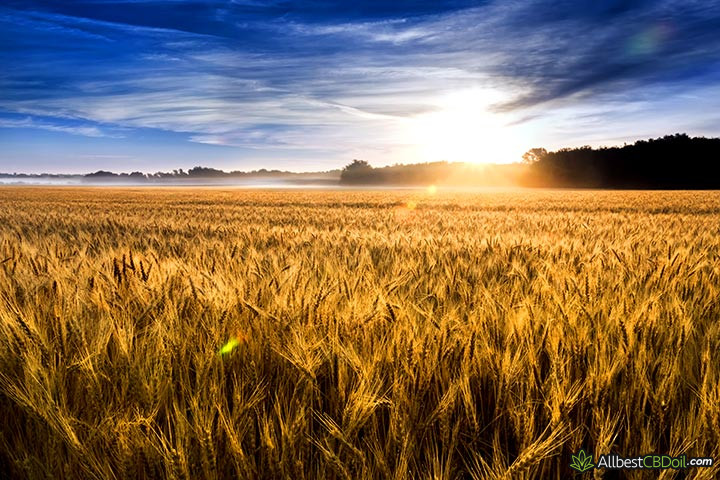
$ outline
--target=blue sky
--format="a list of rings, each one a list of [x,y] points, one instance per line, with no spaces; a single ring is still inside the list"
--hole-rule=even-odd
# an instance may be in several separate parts
[[[719,1],[617,1],[541,0],[533,1],[413,0],[377,1],[141,0],[5,1],[0,8],[0,171],[82,173],[101,169],[150,172],[201,165],[231,170],[274,168],[298,171],[336,169],[359,157],[377,165],[439,160],[506,162],[516,160],[529,148],[616,144],[678,132],[720,137],[720,5]]]

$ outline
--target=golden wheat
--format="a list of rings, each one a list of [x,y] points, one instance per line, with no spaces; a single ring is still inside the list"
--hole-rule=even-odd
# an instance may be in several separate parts
[[[720,457],[720,194],[711,192],[490,191],[472,192],[253,191],[226,189],[142,189],[2,188],[0,198],[0,470],[14,478],[351,478],[569,478],[570,455],[580,449],[628,456],[651,452]],[[720,468],[685,471],[689,478],[716,478]],[[650,472],[626,472],[630,478],[656,478]],[[683,472],[667,471],[662,478],[673,478]]]

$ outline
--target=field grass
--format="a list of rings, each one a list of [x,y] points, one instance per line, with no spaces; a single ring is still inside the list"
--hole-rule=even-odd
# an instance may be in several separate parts
[[[497,191],[480,193],[405,191],[262,191],[203,189],[94,189],[0,188],[0,470],[10,478],[171,479],[226,478],[352,479],[373,478],[571,479],[570,456],[581,448],[595,455],[613,452],[628,457],[651,452],[716,458],[713,469],[608,472],[606,478],[719,478],[720,445],[720,192]],[[602,478],[602,469],[577,478]]]

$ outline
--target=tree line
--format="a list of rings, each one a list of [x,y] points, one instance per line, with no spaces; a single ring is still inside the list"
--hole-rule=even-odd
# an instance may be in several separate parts
[[[588,146],[577,148],[565,148],[550,153],[541,148],[531,150],[523,156],[528,169],[522,183],[529,186],[602,188],[673,189],[720,189],[720,138],[690,137],[686,134],[674,134],[655,139],[642,140],[619,147],[592,148]]]
[[[207,167],[197,166],[186,171],[182,169],[176,169],[171,172],[167,172],[145,173],[137,171],[130,173],[116,173],[102,170],[84,175],[83,178],[96,181],[117,180],[141,181],[148,180],[177,180],[200,179],[232,179],[254,177],[300,177],[309,174],[285,171],[261,169],[250,171],[232,171],[228,172],[221,170]],[[313,172],[314,175],[329,176],[337,175],[338,171],[329,171],[325,172]]]
[[[674,134],[655,139],[643,140],[617,147],[592,148],[588,146],[577,148],[565,148],[550,152],[543,148],[533,148],[523,155],[523,162],[506,165],[475,165],[463,163],[439,162],[373,168],[366,160],[355,160],[342,170],[340,180],[344,185],[416,185],[441,184],[474,186],[495,185],[516,185],[534,187],[673,189],[711,189],[720,188],[720,138],[690,137],[686,134]]]
[[[356,159],[344,168],[340,177],[340,183],[344,185],[368,185],[401,186],[440,184],[466,186],[517,185],[520,181],[523,173],[527,168],[519,164],[498,165],[480,165],[446,161],[404,165],[402,164],[376,168],[371,166],[367,161]]]

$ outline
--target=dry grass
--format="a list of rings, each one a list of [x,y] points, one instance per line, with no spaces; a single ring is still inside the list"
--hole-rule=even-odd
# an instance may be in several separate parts
[[[490,192],[485,194],[389,192],[272,192],[201,189],[86,189],[2,188],[0,196],[0,468],[13,478],[293,478],[561,479],[570,477],[570,454],[582,447],[591,452],[630,455],[652,452],[720,457],[720,194],[708,192]],[[689,478],[717,478],[719,468],[685,471]],[[627,478],[657,478],[659,472],[627,472]]]

